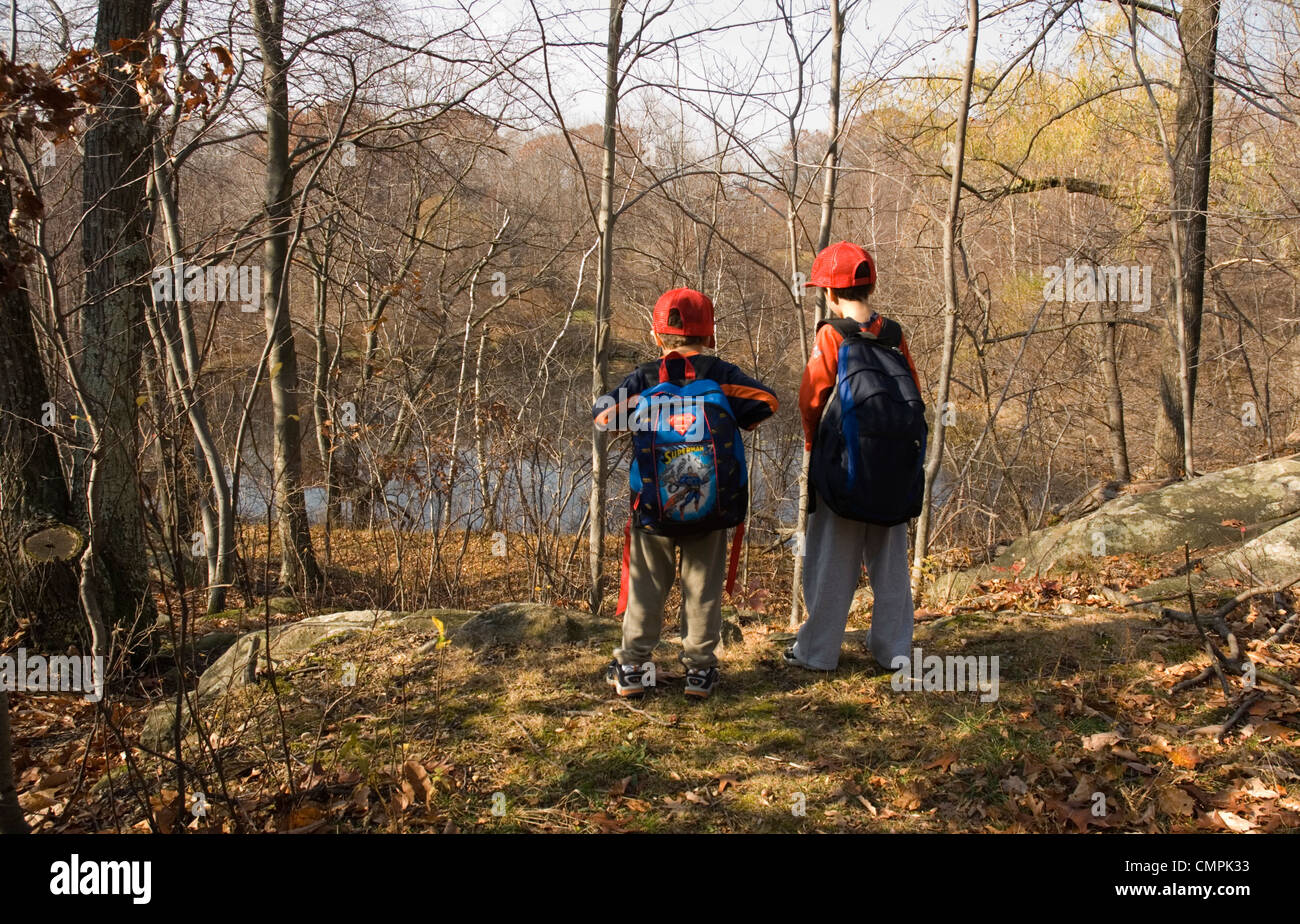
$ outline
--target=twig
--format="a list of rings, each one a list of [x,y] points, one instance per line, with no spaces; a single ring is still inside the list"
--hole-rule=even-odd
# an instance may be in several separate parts
[[[1251,706],[1263,697],[1263,692],[1256,691],[1246,695],[1236,710],[1222,723],[1217,733],[1218,740],[1222,741],[1247,713]]]
[[[526,727],[516,716],[510,716],[513,722],[524,734],[535,753],[539,754],[543,753],[543,749],[537,742]]]
[[[1291,629],[1295,627],[1300,619],[1300,612],[1293,614],[1267,638],[1263,640],[1262,645],[1266,646],[1279,639],[1284,634]]]
[[[1231,699],[1232,694],[1223,672],[1221,662],[1225,660],[1222,654],[1210,639],[1197,615],[1194,595],[1191,583],[1191,574],[1190,551],[1189,545],[1185,542],[1184,547],[1186,570],[1187,597],[1191,619],[1199,634],[1206,652],[1210,657],[1211,667],[1218,677],[1226,699]]]

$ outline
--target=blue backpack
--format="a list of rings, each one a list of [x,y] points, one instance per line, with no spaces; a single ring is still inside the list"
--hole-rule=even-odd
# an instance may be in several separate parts
[[[924,415],[924,403],[903,354],[897,348],[901,341],[901,327],[886,318],[877,337],[852,320],[830,320],[845,337],[838,351],[837,382],[821,418],[810,461],[810,478],[818,498],[843,518],[886,526],[904,522],[920,514],[924,487],[924,461],[928,431]]]
[[[671,352],[659,362],[659,384],[639,394],[631,418],[633,458],[630,467],[630,486],[633,497],[633,517],[641,528],[660,535],[683,537],[742,525],[747,513],[747,473],[743,444],[730,403],[718,383],[708,379],[698,379],[689,358]],[[680,358],[685,364],[685,384],[680,385],[668,380],[667,359]]]

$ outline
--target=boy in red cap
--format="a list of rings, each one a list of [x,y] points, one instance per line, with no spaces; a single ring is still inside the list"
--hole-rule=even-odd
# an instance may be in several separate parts
[[[617,388],[598,399],[592,414],[599,429],[633,429],[632,512],[626,532],[620,607],[624,614],[622,642],[605,674],[620,696],[640,696],[654,681],[652,654],[660,639],[664,603],[674,580],[680,553],[682,662],[686,668],[686,695],[707,698],[718,680],[716,649],[721,637],[721,607],[726,561],[726,526],[743,524],[746,503],[743,443],[736,429],[751,430],[775,412],[779,404],[772,390],[723,360],[702,351],[715,347],[713,304],[705,295],[684,287],[665,292],[654,306],[652,332],[661,357],[636,367]],[[656,433],[665,439],[663,446],[653,440]]]
[[[896,656],[911,656],[914,616],[908,561],[907,519],[915,494],[925,439],[924,406],[920,398],[920,383],[900,326],[867,307],[877,279],[873,257],[856,243],[840,242],[825,248],[815,259],[807,285],[823,288],[830,317],[818,326],[814,347],[802,378],[799,399],[806,448],[814,453],[809,489],[811,513],[807,525],[803,584],[807,615],[794,645],[785,652],[785,662],[812,670],[836,669],[850,608],[865,564],[875,598],[867,644],[879,664],[888,667]],[[881,431],[902,417],[910,429],[900,445],[866,446],[885,460],[874,465],[859,463],[860,473],[848,472],[849,490],[834,492],[830,501],[855,518],[843,516],[813,487],[843,477],[848,444],[881,439]],[[844,384],[845,338],[856,338],[852,346],[862,353],[860,362],[878,376],[866,390],[867,400],[858,402],[859,423],[850,420],[853,394]],[[892,404],[867,406],[870,400],[882,401],[880,381],[892,392]],[[894,468],[894,458],[909,467],[900,480],[884,470]],[[823,416],[833,399],[839,405],[824,423]],[[865,505],[871,512],[857,513]]]

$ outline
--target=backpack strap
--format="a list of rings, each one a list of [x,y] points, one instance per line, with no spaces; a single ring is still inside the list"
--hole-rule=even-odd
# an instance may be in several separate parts
[[[734,530],[725,586],[725,592],[729,595],[733,592],[745,527],[743,520]]]
[[[661,360],[659,364],[659,383],[667,383],[670,379],[668,373],[668,360],[674,358],[680,359],[684,364],[684,376],[687,383],[696,379],[696,373],[694,367],[689,358],[675,351],[665,355]]]
[[[881,320],[881,329],[879,334],[873,334],[864,328],[865,326],[850,318],[827,318],[818,323],[817,328],[829,324],[845,339],[856,337],[896,350],[900,348],[902,340],[902,328],[898,322],[884,316],[876,315]]]
[[[628,605],[630,585],[630,541],[633,517],[639,504],[639,496],[634,495],[632,499],[632,511],[625,525],[623,550],[620,573],[620,591],[615,615],[621,617],[624,613]],[[631,464],[637,464],[635,458]]]

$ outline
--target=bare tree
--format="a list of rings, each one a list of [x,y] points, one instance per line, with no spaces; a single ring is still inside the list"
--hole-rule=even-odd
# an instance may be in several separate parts
[[[79,315],[82,344],[80,368],[89,414],[95,416],[103,436],[99,458],[77,467],[77,496],[98,498],[86,507],[102,590],[99,605],[107,622],[126,627],[151,623],[156,609],[149,588],[138,466],[136,420],[145,309],[148,302],[150,270],[146,189],[150,147],[148,126],[142,115],[138,91],[131,75],[150,49],[146,33],[153,19],[150,0],[100,0],[94,47],[102,57],[107,93],[84,139],[82,253],[85,272],[84,298]],[[91,485],[92,470],[102,483]]]
[[[79,605],[76,576],[70,563],[81,553],[86,537],[75,523],[52,431],[54,407],[41,363],[32,320],[32,308],[25,282],[19,243],[7,223],[0,229],[0,499],[0,539],[4,540],[0,567],[0,623],[10,632],[22,621],[30,620],[31,638],[48,651],[61,651],[71,647],[81,648],[86,628]],[[0,174],[0,214],[10,215],[14,209],[8,177]]]
[[[925,487],[921,512],[916,524],[912,573],[913,594],[919,592],[923,566],[929,543],[935,481],[941,469],[950,386],[956,349],[959,305],[956,271],[956,240],[958,232],[966,141],[978,40],[979,18],[979,0],[967,0],[967,45],[963,78],[959,95],[956,129],[953,145],[954,156],[943,239],[944,318],[942,354],[936,388],[933,424],[925,465]]]
[[[283,52],[285,0],[249,0],[263,65],[262,94],[266,109],[266,141],[265,208],[268,225],[263,251],[263,299],[270,349],[266,359],[272,406],[274,443],[273,493],[276,498],[281,556],[280,583],[287,588],[313,590],[321,585],[322,577],[309,532],[302,473],[302,429],[298,397],[299,383],[298,359],[289,306],[289,262],[294,213],[294,171],[290,161],[288,63]]]

